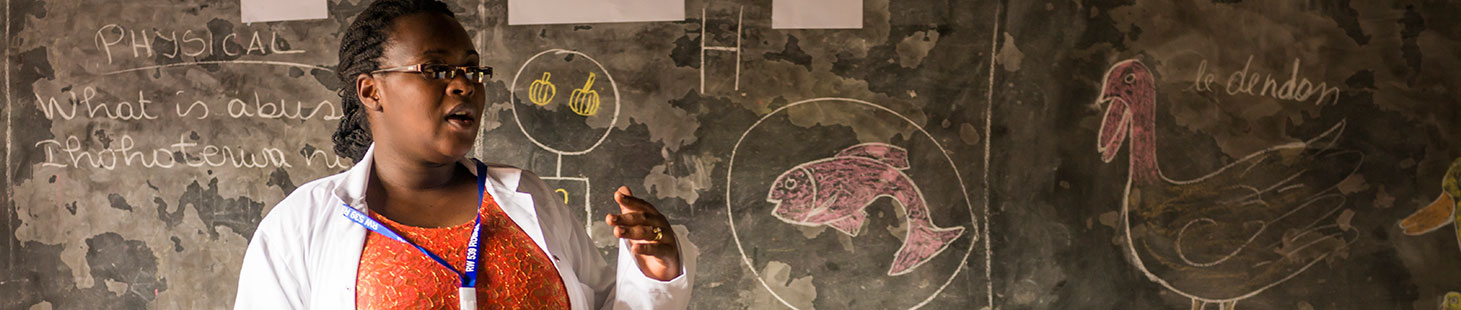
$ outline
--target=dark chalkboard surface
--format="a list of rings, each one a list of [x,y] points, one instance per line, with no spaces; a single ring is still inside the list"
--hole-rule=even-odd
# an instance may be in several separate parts
[[[1247,1],[1099,2],[864,1],[863,29],[772,30],[772,2],[687,2],[684,22],[508,26],[506,1],[448,2],[497,74],[488,84],[488,107],[475,157],[536,170],[576,212],[606,257],[613,260],[614,240],[600,218],[616,210],[611,191],[626,184],[686,229],[701,251],[692,308],[705,309],[1438,309],[1461,288],[1461,252],[1455,199],[1442,185],[1457,156],[1461,59],[1461,5],[1431,1]],[[299,184],[347,169],[352,163],[333,154],[330,137],[341,114],[334,74],[338,37],[364,1],[331,1],[327,20],[241,24],[237,1],[15,1],[6,1],[4,229],[0,229],[0,308],[230,308],[244,250],[262,216]]]

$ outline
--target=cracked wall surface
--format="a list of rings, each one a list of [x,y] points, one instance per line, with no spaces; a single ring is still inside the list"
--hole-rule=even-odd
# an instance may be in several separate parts
[[[603,214],[617,211],[611,193],[624,184],[686,229],[702,251],[691,309],[1043,309],[1190,308],[1202,291],[1263,281],[1237,277],[1262,265],[1203,275],[1212,281],[1185,290],[1161,285],[1162,279],[1192,275],[1149,271],[1156,263],[1145,249],[1165,246],[1162,239],[1137,238],[1208,209],[1143,209],[1156,188],[1190,192],[1237,188],[1240,182],[1187,189],[1184,184],[1279,146],[1301,144],[1342,123],[1333,148],[1364,155],[1354,172],[1315,180],[1344,201],[1313,219],[1336,228],[1334,238],[1314,240],[1329,254],[1281,283],[1210,305],[1236,301],[1239,309],[1434,309],[1448,291],[1461,291],[1461,256],[1454,223],[1429,234],[1406,235],[1396,223],[1436,199],[1447,167],[1458,155],[1461,26],[1455,20],[1461,5],[1430,1],[907,1],[865,0],[862,29],[818,30],[772,29],[770,1],[687,2],[684,21],[507,26],[507,1],[447,1],[493,69],[475,158],[532,169],[560,192],[608,259],[618,258]],[[7,1],[5,140],[4,224],[0,226],[0,309],[205,308],[231,308],[244,250],[263,216],[298,185],[348,169],[352,162],[333,155],[331,138],[340,114],[334,72],[339,34],[368,0],[331,0],[326,20],[240,23],[237,1]],[[1152,77],[1151,138],[1161,184],[1127,190],[1140,137],[1134,132],[1106,164],[1097,148],[1111,102],[1102,100],[1107,70],[1127,59],[1139,61]],[[1210,231],[1193,250],[1204,256],[1236,247],[1247,228],[1266,227],[1279,248],[1235,248],[1291,260],[1306,227],[1270,226],[1287,205],[1242,209],[1211,200],[1170,204],[1229,208],[1201,217],[1233,228]],[[962,231],[903,262],[906,244],[922,245],[931,228]],[[810,214],[777,213],[799,207],[837,214],[834,221],[812,221]],[[1280,167],[1320,172],[1343,168],[1299,160]],[[785,181],[800,173],[816,184],[815,192]]]

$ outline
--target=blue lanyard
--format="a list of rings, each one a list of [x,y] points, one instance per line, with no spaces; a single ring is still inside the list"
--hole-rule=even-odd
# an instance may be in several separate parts
[[[370,230],[392,239],[412,246],[438,263],[461,277],[461,288],[474,288],[477,279],[476,275],[478,267],[481,216],[480,211],[474,223],[474,228],[466,250],[466,262],[464,271],[460,272],[443,258],[419,245],[412,243],[379,222],[371,218],[366,214],[347,204],[342,203],[347,211],[344,216]],[[474,160],[477,167],[477,184],[479,195],[479,204],[485,194],[486,168],[485,164]]]

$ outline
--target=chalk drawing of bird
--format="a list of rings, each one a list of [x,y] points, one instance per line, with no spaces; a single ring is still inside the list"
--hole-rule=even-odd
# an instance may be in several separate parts
[[[1455,228],[1455,232],[1458,239],[1458,246],[1461,246],[1461,225],[1456,225],[1457,222],[1461,222],[1461,212],[1456,212],[1458,201],[1461,201],[1461,184],[1458,184],[1458,179],[1461,179],[1461,158],[1457,158],[1449,167],[1442,180],[1442,192],[1436,200],[1429,205],[1411,214],[1400,222],[1400,226],[1405,234],[1414,236],[1426,234],[1439,229],[1449,224]]]
[[[1337,189],[1340,182],[1356,172],[1365,156],[1359,152],[1340,150],[1335,145],[1345,126],[1342,121],[1311,140],[1273,146],[1244,157],[1209,174],[1190,180],[1172,180],[1165,176],[1158,165],[1155,120],[1155,77],[1144,64],[1134,59],[1116,63],[1106,72],[1097,105],[1104,106],[1104,118],[1099,131],[1097,149],[1106,163],[1114,159],[1125,140],[1130,139],[1129,171],[1121,208],[1127,254],[1134,265],[1152,281],[1191,300],[1193,309],[1202,309],[1211,304],[1221,309],[1233,309],[1238,302],[1281,284],[1331,256],[1341,252],[1357,237],[1356,230],[1349,226],[1350,212],[1342,212],[1347,198]]]

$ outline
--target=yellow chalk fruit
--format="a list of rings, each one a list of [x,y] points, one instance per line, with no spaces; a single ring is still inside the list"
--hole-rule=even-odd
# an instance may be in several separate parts
[[[561,193],[563,200],[565,204],[568,203],[568,193],[565,189],[559,188],[560,189],[555,189],[555,193]]]
[[[582,88],[573,90],[568,104],[570,109],[575,113],[582,116],[591,116],[596,114],[599,108],[600,102],[599,94],[592,88],[596,76],[594,73],[590,73],[586,82]]]
[[[541,79],[535,80],[530,86],[528,92],[529,100],[535,104],[540,106],[548,104],[553,99],[556,94],[556,87],[549,81],[551,74],[548,72],[544,72]]]

